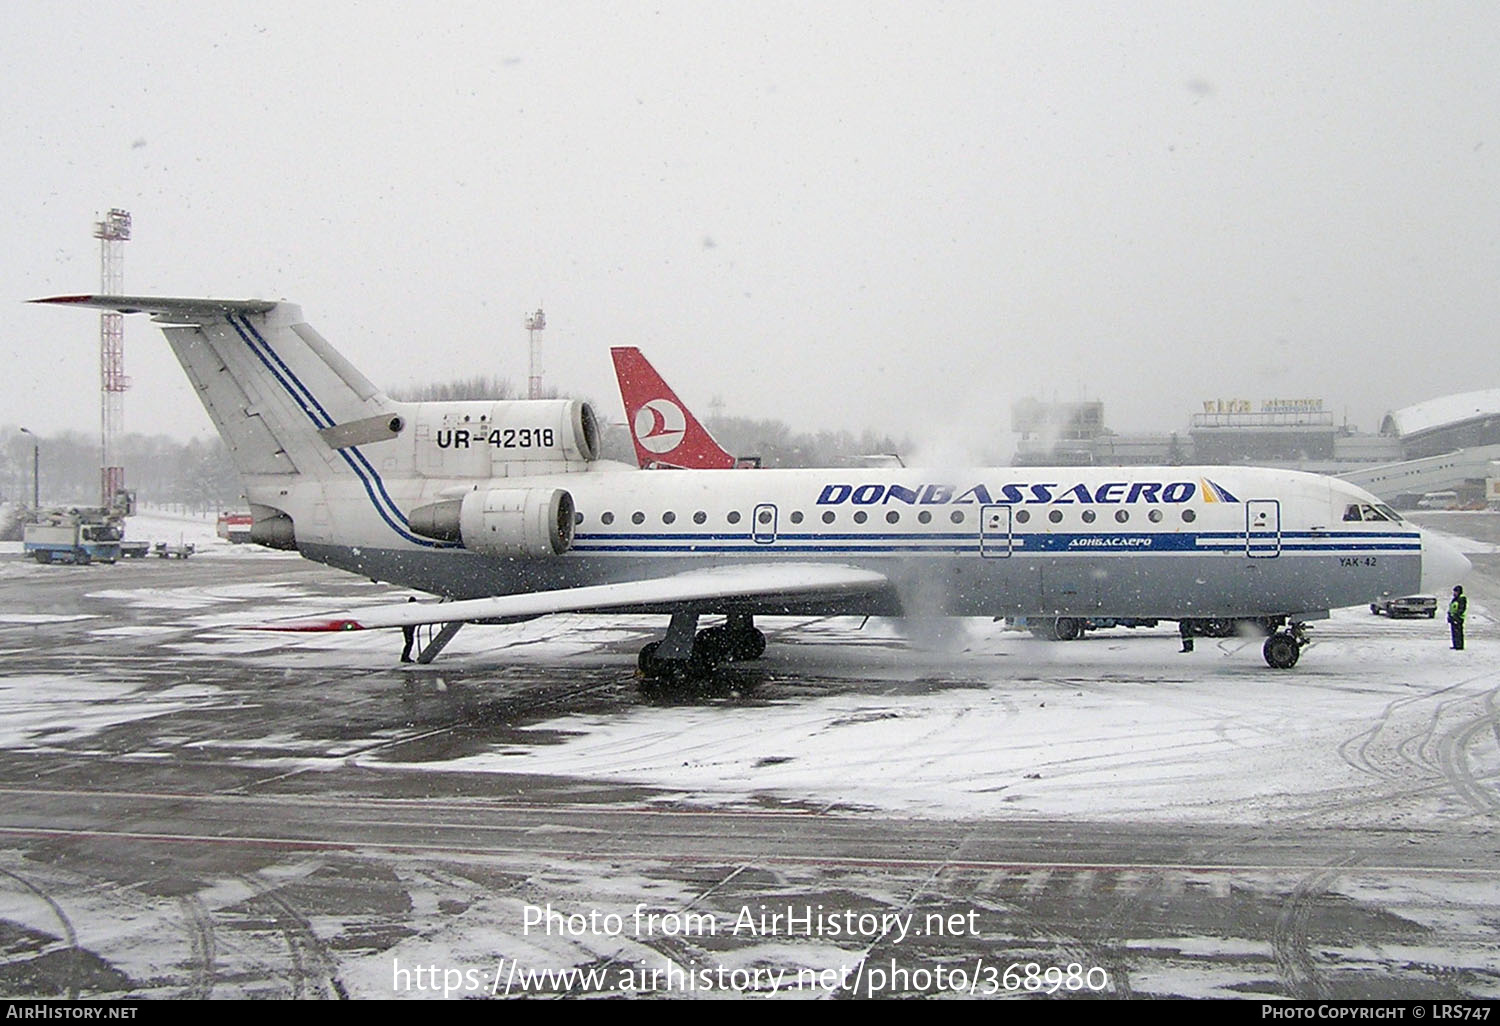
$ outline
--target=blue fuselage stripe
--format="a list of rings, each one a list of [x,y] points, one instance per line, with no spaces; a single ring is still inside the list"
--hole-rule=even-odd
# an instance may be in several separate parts
[[[579,534],[575,537],[572,552],[699,553],[765,551],[769,548],[788,553],[836,552],[873,554],[906,552],[955,553],[979,551],[981,545],[1022,555],[1056,554],[1125,555],[1143,552],[1218,555],[1251,552],[1261,553],[1279,547],[1280,553],[1296,555],[1343,554],[1354,552],[1377,554],[1420,554],[1420,538],[1411,534],[1291,535],[1247,536],[1221,532],[1203,533],[1040,534],[985,536],[947,532],[928,535],[904,533],[856,534],[781,534],[771,542],[755,542],[749,533],[620,533]]]

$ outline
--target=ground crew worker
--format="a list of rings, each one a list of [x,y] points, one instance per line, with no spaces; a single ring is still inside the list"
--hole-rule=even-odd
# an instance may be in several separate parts
[[[416,630],[415,625],[404,625],[401,629],[403,634],[404,644],[400,660],[404,663],[412,662],[411,653],[415,642]],[[412,603],[417,601],[415,597],[409,597],[407,602]]]
[[[1179,653],[1189,653],[1194,651],[1193,630],[1193,625],[1189,619],[1184,618],[1179,621],[1179,630],[1182,647]]]
[[[1464,650],[1464,626],[1467,608],[1467,599],[1461,586],[1454,586],[1453,591],[1453,596],[1448,609],[1447,617],[1450,627],[1453,650]]]

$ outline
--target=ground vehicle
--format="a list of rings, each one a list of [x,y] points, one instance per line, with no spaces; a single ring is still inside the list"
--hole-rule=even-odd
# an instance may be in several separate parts
[[[143,540],[121,541],[121,555],[125,558],[143,558],[150,553],[151,542]]]
[[[23,528],[23,551],[40,563],[53,562],[87,564],[95,561],[113,563],[121,557],[121,526],[117,521],[92,519],[77,513],[53,513],[41,521],[25,524]]]
[[[1437,607],[1437,600],[1434,596],[1418,595],[1409,596],[1386,596],[1370,604],[1371,613],[1377,615],[1383,612],[1391,618],[1424,616],[1430,619],[1435,618]]]
[[[221,512],[218,516],[216,526],[216,534],[221,538],[236,544],[249,542],[253,523],[252,513],[246,512]]]
[[[165,559],[169,558],[186,559],[194,553],[195,547],[194,543],[172,544],[165,542],[156,542],[154,548],[155,555],[159,558]]]
[[[1016,628],[1029,630],[1033,635],[1050,640],[1065,641],[1081,638],[1087,631],[1121,627],[1156,627],[1159,621],[1154,619],[1101,617],[1097,618],[1069,617],[1017,617],[1010,620]]]

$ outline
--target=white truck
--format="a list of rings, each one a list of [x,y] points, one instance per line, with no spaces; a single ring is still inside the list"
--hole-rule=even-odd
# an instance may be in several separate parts
[[[94,562],[114,563],[121,558],[122,525],[113,519],[97,520],[73,513],[52,515],[41,521],[24,524],[23,529],[23,552],[41,563],[61,563],[88,564]]]

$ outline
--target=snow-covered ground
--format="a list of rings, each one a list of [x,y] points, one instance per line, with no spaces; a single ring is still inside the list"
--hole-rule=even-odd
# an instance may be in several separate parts
[[[1443,620],[1389,620],[1362,609],[1342,610],[1313,627],[1314,643],[1291,672],[1266,667],[1257,639],[1201,640],[1193,654],[1180,654],[1174,629],[1106,631],[1067,644],[1043,641],[984,620],[955,621],[944,652],[915,648],[902,641],[899,622],[850,618],[764,618],[771,645],[760,663],[730,670],[727,684],[704,695],[645,697],[625,707],[551,717],[526,728],[538,741],[501,743],[479,753],[400,766],[404,770],[538,773],[652,785],[685,802],[742,804],[768,798],[941,817],[1015,816],[1263,822],[1297,815],[1327,825],[1413,823],[1434,815],[1471,815],[1484,805],[1463,782],[1500,769],[1494,740],[1473,727],[1492,715],[1500,657],[1489,610],[1471,606],[1469,650],[1452,652]],[[110,587],[103,576],[89,598],[168,616],[174,628],[99,620],[92,632],[101,638],[176,629],[163,643],[185,658],[254,659],[254,665],[310,674],[391,668],[400,645],[397,631],[298,636],[229,629],[338,606],[326,595],[274,579],[159,588]],[[632,678],[635,648],[661,626],[658,618],[569,615],[510,626],[466,628],[435,663],[408,671],[421,685],[442,689],[445,675],[524,669],[566,682],[578,670]],[[300,752],[341,760],[351,745],[305,737]],[[89,722],[70,697],[55,711],[73,724]],[[21,609],[0,609],[0,622],[37,622]],[[289,745],[267,738],[267,759],[285,759]],[[98,693],[117,709],[130,707],[117,687]],[[389,601],[390,590],[371,586],[371,602]],[[7,700],[30,689],[0,690],[0,714]],[[31,723],[25,699],[14,722]],[[398,767],[372,754],[371,767]]]
[[[1500,652],[1482,636],[1465,652],[1452,652],[1442,621],[1391,621],[1350,609],[1314,629],[1318,639],[1294,671],[1272,671],[1261,661],[1259,641],[1203,642],[1183,656],[1173,631],[1103,633],[1074,643],[1048,643],[973,620],[964,650],[947,656],[889,648],[855,620],[787,624],[758,671],[775,683],[847,682],[837,693],[766,701],[664,702],[604,713],[563,715],[534,725],[537,737],[563,736],[561,743],[517,744],[421,768],[481,772],[522,771],[651,784],[696,802],[749,802],[758,795],[946,818],[1024,815],[1052,818],[1266,821],[1301,815],[1322,823],[1404,823],[1437,813],[1473,814],[1461,796],[1445,791],[1406,794],[1453,773],[1491,774],[1500,765],[1493,741],[1477,734],[1460,743],[1471,724],[1492,714],[1489,702],[1500,676]],[[524,657],[545,660],[547,646],[539,640]]]
[[[563,615],[505,627],[467,627],[431,666],[398,668],[398,631],[295,636],[232,629],[285,616],[383,602],[405,595],[349,577],[290,572],[298,557],[220,543],[208,522],[156,517],[147,538],[203,542],[203,561],[131,573],[0,560],[0,656],[98,641],[85,661],[61,652],[56,671],[0,675],[0,748],[24,757],[173,766],[200,752],[273,780],[322,769],[408,785],[437,804],[464,791],[436,773],[520,774],[644,785],[673,809],[828,808],[846,822],[865,810],[914,819],[1131,823],[1146,838],[1161,824],[1261,827],[1370,827],[1413,844],[1483,843],[1500,807],[1496,706],[1500,682],[1500,639],[1484,574],[1473,584],[1468,651],[1451,652],[1443,620],[1389,620],[1359,608],[1334,612],[1291,672],[1266,668],[1256,641],[1206,641],[1184,656],[1173,628],[1107,631],[1068,644],[1042,641],[985,620],[953,621],[943,644],[908,645],[897,621],[767,617],[768,654],[705,692],[639,696],[631,685],[637,647],[661,628],[663,618]],[[494,969],[500,956],[533,969],[655,961],[679,948],[600,936],[537,939],[519,928],[526,905],[547,901],[571,909],[739,907],[773,900],[868,901],[896,910],[935,885],[871,869],[847,878],[781,868],[764,879],[728,867],[707,892],[698,868],[580,856],[371,854],[294,853],[251,873],[220,874],[180,901],[98,882],[110,873],[15,856],[6,869],[63,896],[81,944],[165,993],[278,993],[281,960],[317,950],[353,996],[392,996],[392,961]],[[1488,879],[1339,863],[1336,882],[1322,867],[1211,872],[1188,868],[1149,872],[1002,868],[981,902],[999,933],[974,943],[1082,959],[1083,944],[1038,936],[1029,915],[1055,922],[1085,907],[1121,945],[1134,993],[1221,997],[1295,994],[1306,965],[1370,978],[1435,979],[1434,993],[1493,994],[1496,963]],[[696,950],[703,964],[835,967],[859,964],[871,949],[806,940]],[[463,717],[493,699],[583,691],[600,683],[599,711],[507,715],[502,730]],[[363,716],[292,717],[268,701],[263,682],[285,695],[324,686]],[[0,888],[0,916],[51,937],[55,908],[27,887]],[[32,581],[84,581],[82,606],[52,612],[32,604]],[[1371,939],[1343,928],[1340,907],[1376,908],[1391,931]],[[317,907],[294,943],[265,893]],[[393,895],[390,917],[367,915],[348,895],[387,894]],[[1132,932],[1121,922],[1162,901],[1175,913]],[[452,743],[397,744],[450,730]],[[1308,935],[1304,921],[1328,911],[1330,925]],[[370,920],[387,933],[355,945]],[[1461,542],[1478,560],[1493,545]],[[622,808],[647,791],[623,787]],[[964,872],[943,875],[961,896]],[[319,880],[338,882],[325,906]]]

